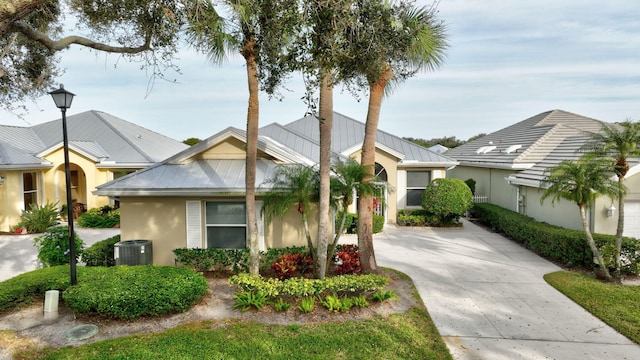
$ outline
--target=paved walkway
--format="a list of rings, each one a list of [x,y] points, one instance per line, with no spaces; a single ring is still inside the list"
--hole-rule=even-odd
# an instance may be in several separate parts
[[[378,265],[400,270],[412,278],[434,322],[455,359],[630,359],[640,359],[640,347],[615,331],[546,283],[542,275],[561,269],[515,243],[466,221],[463,229],[422,229],[399,227],[389,227],[373,238]]]
[[[513,242],[466,221],[463,229],[437,229],[386,227],[384,233],[375,235],[374,244],[379,265],[397,269],[409,275],[413,280],[433,320],[455,359],[484,359],[488,360],[515,359],[617,359],[640,359],[640,347],[619,334],[543,281],[543,275],[561,269]],[[0,236],[0,281],[37,268],[36,250],[33,246],[33,235]],[[87,246],[119,233],[119,229],[78,229],[78,233]],[[355,241],[354,237],[345,237],[344,242]]]

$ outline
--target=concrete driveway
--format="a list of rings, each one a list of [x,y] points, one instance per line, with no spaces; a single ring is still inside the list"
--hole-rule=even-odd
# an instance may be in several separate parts
[[[39,265],[37,258],[37,251],[34,245],[34,238],[42,234],[27,234],[25,235],[0,235],[0,281],[3,281],[23,273],[38,269]],[[92,229],[76,228],[75,231],[79,237],[83,240],[86,248],[97,242],[116,235],[120,233],[120,229]]]
[[[434,322],[455,359],[640,359],[640,347],[615,331],[546,283],[542,275],[562,269],[509,240],[466,221],[463,229],[423,229],[400,227],[386,227],[384,233],[374,236],[374,244],[378,265],[400,270],[412,278]]]

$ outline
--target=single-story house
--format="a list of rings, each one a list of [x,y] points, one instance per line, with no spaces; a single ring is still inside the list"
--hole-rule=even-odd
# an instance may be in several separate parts
[[[127,173],[150,166],[188,147],[182,143],[106,113],[98,111],[89,111],[67,117],[72,199],[88,208],[100,207],[109,204],[109,199],[103,196],[93,195],[91,192],[95,187]],[[60,206],[66,203],[66,190],[62,127],[62,119],[28,127],[0,125],[0,231],[8,231],[20,221],[21,212],[33,204],[43,205],[47,203],[56,203]]]
[[[153,264],[174,264],[173,249],[186,247],[201,248],[214,247],[237,248],[246,246],[245,191],[245,153],[246,135],[243,130],[230,127],[175,155],[160,163],[99,186],[94,193],[101,196],[110,196],[119,200],[121,212],[121,237],[122,241],[140,239],[153,240]],[[267,224],[260,214],[262,196],[268,189],[264,184],[265,180],[272,177],[277,166],[287,164],[317,165],[319,158],[319,135],[318,122],[316,116],[308,116],[286,125],[272,124],[262,127],[259,132],[256,195],[260,249],[306,244],[299,216],[294,208],[282,219]],[[458,164],[454,160],[382,131],[378,131],[376,145],[376,173],[384,181],[379,184],[384,191],[385,203],[378,209],[390,224],[395,222],[398,209],[420,208],[420,195],[431,179],[445,176],[447,169]],[[358,161],[364,134],[364,124],[336,112],[333,119],[332,149],[336,157],[353,157]],[[317,236],[317,224],[311,224],[311,235]]]
[[[459,165],[449,171],[448,176],[465,180],[470,178],[476,181],[475,194],[480,197],[487,197],[488,202],[529,216],[537,220],[571,229],[583,229],[577,206],[573,203],[563,200],[552,206],[550,198],[541,204],[540,199],[545,189],[541,183],[545,176],[545,171],[565,160],[577,160],[584,152],[580,149],[590,138],[590,133],[599,132],[605,122],[561,110],[552,110],[534,116],[448,151],[446,155],[457,160]],[[629,172],[625,180],[629,191],[625,203],[625,236],[640,237],[640,176],[636,176],[640,167],[634,166]],[[589,214],[591,231],[614,235],[617,226],[616,202],[606,197],[599,197]]]

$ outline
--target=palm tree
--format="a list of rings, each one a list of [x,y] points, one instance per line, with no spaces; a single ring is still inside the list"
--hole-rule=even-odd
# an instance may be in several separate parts
[[[375,140],[380,114],[382,99],[390,81],[399,82],[414,75],[418,71],[424,69],[433,70],[439,67],[443,62],[447,45],[444,24],[436,18],[434,9],[416,8],[409,2],[401,2],[392,8],[387,1],[359,2],[359,21],[357,27],[350,30],[351,46],[356,62],[342,66],[351,69],[351,73],[345,72],[344,76],[348,78],[364,77],[369,89],[369,101],[360,163],[368,168],[369,174],[373,175],[375,160]],[[366,194],[359,198],[358,215],[358,243],[362,257],[361,261],[363,272],[368,273],[377,271],[372,239],[373,194]],[[373,181],[371,176],[365,181]]]
[[[301,165],[281,165],[277,169],[272,177],[266,180],[263,185],[269,186],[270,190],[264,195],[262,211],[265,215],[267,222],[271,222],[275,216],[282,218],[294,205],[300,214],[309,250],[315,263],[317,259],[309,229],[308,221],[309,213],[313,203],[318,200],[319,173],[312,167]]]
[[[275,69],[281,69],[280,55],[285,46],[288,31],[295,26],[295,16],[291,16],[292,7],[290,0],[276,1],[228,0],[226,4],[230,9],[235,27],[225,26],[225,22],[218,14],[213,4],[207,0],[195,1],[198,5],[188,28],[192,43],[208,52],[210,58],[217,62],[224,58],[225,52],[231,49],[238,50],[245,60],[249,94],[247,114],[246,141],[245,193],[248,240],[250,252],[250,272],[256,275],[259,271],[259,248],[255,196],[255,188],[259,118],[259,77],[258,62],[268,69],[262,79],[266,85],[267,92],[273,93],[286,72]]]
[[[338,222],[339,224],[332,243],[328,245],[326,271],[328,271],[330,263],[333,257],[337,244],[344,229],[348,208],[353,203],[354,189],[359,196],[366,194],[372,194],[376,191],[373,182],[365,181],[371,174],[367,171],[366,167],[361,165],[353,159],[349,159],[344,161],[337,161],[333,167],[333,171],[336,175],[331,180],[332,206],[336,209],[339,216]]]
[[[607,280],[612,278],[605,264],[602,256],[595,243],[587,222],[586,211],[591,207],[598,196],[604,195],[614,199],[624,193],[624,189],[620,187],[619,183],[612,179],[613,169],[609,161],[605,159],[585,156],[576,161],[565,160],[556,166],[549,169],[542,183],[546,188],[540,201],[541,205],[547,197],[551,197],[552,205],[561,199],[572,201],[578,206],[588,244],[602,272]]]
[[[601,132],[592,134],[590,140],[585,147],[592,155],[608,158],[614,165],[614,172],[617,177],[620,189],[624,189],[624,183],[625,177],[630,168],[628,159],[640,156],[640,149],[638,145],[640,142],[640,127],[638,123],[627,121],[619,125],[615,124],[608,124],[603,126]],[[615,271],[614,276],[619,279],[621,268],[621,259],[620,259],[624,226],[624,215],[625,205],[624,197],[621,193],[618,197],[618,219],[615,240]]]

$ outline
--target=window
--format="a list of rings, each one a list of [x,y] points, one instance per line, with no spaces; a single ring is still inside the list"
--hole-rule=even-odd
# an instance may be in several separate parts
[[[37,204],[37,178],[36,173],[23,173],[23,191],[24,209],[28,210],[31,204]]]
[[[407,171],[407,183],[406,190],[407,188],[406,203],[407,206],[421,206],[421,201],[422,195],[427,186],[431,179],[431,172],[427,170],[421,170],[417,171]]]
[[[205,208],[206,224],[206,236],[208,248],[246,248],[246,211],[244,202],[206,202]]]

